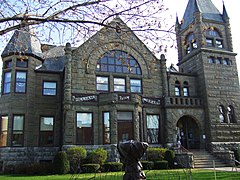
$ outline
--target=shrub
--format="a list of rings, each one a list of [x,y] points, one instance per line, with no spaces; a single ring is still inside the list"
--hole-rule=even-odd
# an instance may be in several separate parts
[[[43,175],[52,174],[53,172],[53,164],[50,162],[41,162],[43,163],[26,164],[21,164],[16,166],[15,169],[15,174],[19,174],[32,175]]]
[[[67,155],[65,151],[60,151],[55,155],[53,163],[54,168],[54,172],[58,174],[65,174],[69,172],[70,170],[70,165],[69,161],[67,157]]]
[[[102,148],[97,148],[99,149],[94,150],[89,154],[91,163],[95,164],[99,164],[101,165],[106,161],[107,157],[107,151]]]
[[[100,165],[98,164],[85,164],[81,166],[82,172],[85,173],[93,173],[97,172],[100,167]]]
[[[155,170],[168,169],[168,161],[164,160],[160,161],[155,161],[154,164],[154,168]]]
[[[170,168],[173,168],[174,166],[174,158],[175,156],[174,151],[170,150],[166,150],[164,157],[164,160],[168,161],[168,164]]]
[[[103,165],[103,170],[106,172],[115,172],[122,171],[123,165],[122,163],[118,162],[108,162],[104,164]]]
[[[167,149],[163,148],[148,148],[146,155],[147,153],[147,157],[148,161],[162,161],[164,157],[164,155]]]
[[[72,173],[78,173],[80,170],[80,164],[83,164],[83,159],[86,158],[87,152],[85,148],[78,146],[74,147],[70,147],[68,150],[67,148],[67,156],[70,163],[71,174]]]
[[[152,170],[154,166],[154,162],[152,161],[141,161],[142,167],[143,165],[143,170]]]

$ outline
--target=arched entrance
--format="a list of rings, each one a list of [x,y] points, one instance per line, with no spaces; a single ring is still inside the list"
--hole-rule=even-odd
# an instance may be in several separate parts
[[[180,118],[177,123],[178,134],[177,136],[181,143],[181,145],[187,149],[200,149],[200,129],[198,125],[194,119],[192,117],[188,116],[184,116]]]

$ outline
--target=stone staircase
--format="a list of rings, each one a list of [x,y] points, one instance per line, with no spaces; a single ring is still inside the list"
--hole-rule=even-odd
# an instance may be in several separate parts
[[[193,152],[194,162],[194,168],[213,168],[215,163],[215,167],[224,167],[227,165],[222,162],[222,161],[218,159],[208,152],[204,150],[191,150],[192,154]]]

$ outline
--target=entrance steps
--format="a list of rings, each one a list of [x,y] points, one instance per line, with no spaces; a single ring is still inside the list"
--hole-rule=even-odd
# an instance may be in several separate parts
[[[220,167],[224,167],[227,165],[222,162],[222,161],[218,159],[208,152],[204,150],[191,150],[192,154],[193,152],[194,162],[194,168],[207,168]]]

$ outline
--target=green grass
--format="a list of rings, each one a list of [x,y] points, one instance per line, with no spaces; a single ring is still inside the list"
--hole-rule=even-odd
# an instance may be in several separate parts
[[[144,171],[146,175],[148,180],[180,180],[178,179],[185,180],[190,179],[190,174],[192,175],[192,179],[195,180],[215,180],[215,176],[214,171],[208,170],[201,170],[195,169],[190,171],[188,170],[179,169],[177,170],[158,170]],[[3,180],[56,180],[77,179],[84,180],[82,179],[109,180],[122,180],[122,179],[124,172],[113,172],[111,173],[105,173],[89,174],[85,174],[75,175],[73,176],[69,174],[65,175],[59,175],[37,176],[32,176],[12,175],[0,175],[0,179]],[[240,172],[235,172],[237,171],[232,172],[216,171],[216,179],[227,180],[240,180]]]

